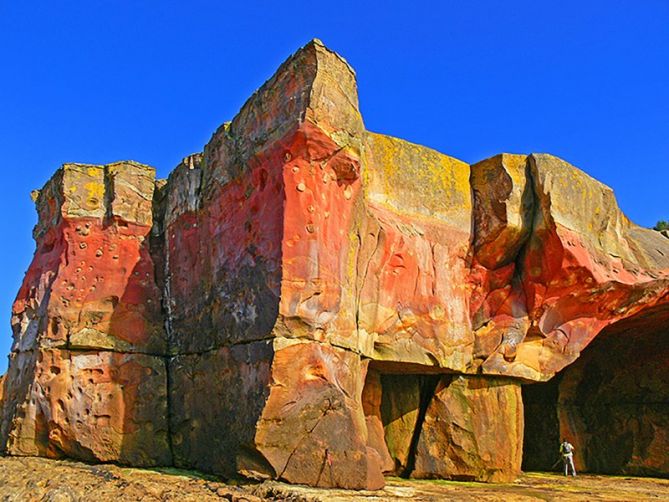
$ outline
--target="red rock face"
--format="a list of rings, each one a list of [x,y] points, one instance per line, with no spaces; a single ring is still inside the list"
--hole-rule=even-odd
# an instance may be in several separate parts
[[[366,131],[359,111],[355,75],[344,60],[315,40],[293,55],[212,138],[201,153],[186,158],[165,181],[155,182],[152,169],[131,162],[102,166],[64,165],[38,195],[37,251],[13,309],[14,345],[5,392],[0,442],[9,453],[52,455],[144,465],[169,463],[218,473],[360,489],[382,487],[384,474],[507,482],[519,472],[523,439],[521,383],[545,381],[575,361],[599,333],[629,318],[641,319],[669,302],[669,241],[659,233],[637,227],[622,215],[610,190],[560,159],[547,155],[498,155],[472,166],[424,147]],[[638,462],[663,473],[656,446],[638,453]],[[645,414],[642,423],[664,424]]]
[[[560,159],[546,155],[516,156],[502,155],[473,166],[472,183],[478,200],[489,200],[478,205],[476,222],[475,259],[472,277],[476,292],[473,312],[477,342],[477,358],[484,374],[508,375],[535,381],[545,381],[577,358],[580,352],[606,326],[666,300],[668,256],[664,250],[666,245],[659,233],[632,225],[618,209],[612,191]],[[490,251],[497,248],[507,249],[506,253]]]
[[[13,307],[14,351],[26,351],[41,347],[89,348],[160,353],[166,350],[160,306],[160,292],[155,284],[154,267],[148,244],[151,222],[154,171],[150,168],[135,164],[116,164],[108,166],[93,166],[70,164],[63,167],[41,192],[37,200],[40,221],[35,229],[37,251]]]
[[[10,454],[27,455],[67,456],[88,461],[109,461],[137,465],[169,464],[171,460],[167,423],[167,387],[165,361],[160,355],[167,350],[161,307],[161,294],[154,277],[154,263],[148,246],[152,223],[154,169],[134,163],[120,163],[107,166],[65,164],[36,197],[40,221],[34,230],[37,251],[13,307],[12,323],[14,339],[0,436],[4,450]]]

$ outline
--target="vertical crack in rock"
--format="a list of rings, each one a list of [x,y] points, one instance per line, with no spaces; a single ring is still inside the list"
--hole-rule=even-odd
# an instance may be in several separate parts
[[[330,400],[326,398],[326,405],[317,419],[314,425],[306,430],[287,458],[284,466],[278,475],[278,479],[282,479],[288,468],[290,467],[292,458],[302,445],[316,429],[321,423],[328,413],[335,410]],[[327,456],[328,450],[323,453]],[[319,478],[320,480],[320,473]]]
[[[104,166],[103,171],[104,195],[103,193],[104,201],[104,206],[106,210],[104,216],[104,221],[106,225],[111,225],[114,217],[113,210],[113,205],[115,197],[114,188],[114,172],[111,171],[108,166]]]
[[[420,396],[418,413],[414,430],[411,438],[407,463],[404,469],[401,473],[401,477],[409,478],[414,470],[416,461],[416,452],[428,408],[429,407],[440,379],[440,375],[425,375],[420,377]]]
[[[522,227],[526,229],[526,235],[519,243],[519,248],[513,260],[514,266],[513,275],[511,279],[511,289],[509,292],[509,298],[516,290],[522,297],[522,303],[524,306],[524,315],[530,317],[530,309],[527,299],[527,295],[524,289],[524,283],[525,271],[524,262],[527,251],[534,233],[535,221],[539,209],[538,198],[535,191],[534,180],[530,164],[532,159],[531,155],[526,158],[525,170],[526,182],[521,199],[523,210],[521,214],[522,222]],[[512,336],[504,335],[501,343],[512,347],[511,352],[507,357],[513,357],[518,345],[527,337],[527,331],[517,333]],[[494,315],[498,315],[496,311]],[[495,350],[499,350],[499,346]]]

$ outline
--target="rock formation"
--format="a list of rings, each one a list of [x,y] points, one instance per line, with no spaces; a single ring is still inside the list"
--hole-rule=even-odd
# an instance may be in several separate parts
[[[425,147],[366,131],[359,111],[355,74],[344,60],[315,40],[294,54],[212,138],[201,153],[186,158],[166,180],[155,180],[153,169],[131,161],[101,166],[65,164],[37,195],[36,253],[13,308],[14,341],[4,393],[0,443],[8,454],[65,457],[142,466],[172,464],[216,473],[321,486],[379,488],[385,472],[415,477],[508,481],[520,473],[524,432],[521,384],[546,381],[575,361],[599,333],[628,319],[643,319],[669,304],[669,241],[656,232],[633,225],[620,211],[611,190],[562,160],[549,155],[499,155],[471,166]],[[669,441],[666,420],[649,412],[647,422],[658,429],[652,447],[636,453],[640,463],[654,465]],[[619,331],[619,346],[628,347],[625,331]],[[662,381],[649,379],[649,386],[665,388]]]

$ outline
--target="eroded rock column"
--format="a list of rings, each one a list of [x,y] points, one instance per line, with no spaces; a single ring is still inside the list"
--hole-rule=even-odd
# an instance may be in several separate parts
[[[109,461],[135,465],[162,465],[171,463],[167,422],[167,384],[165,362],[162,356],[166,350],[159,290],[155,283],[153,260],[147,243],[152,224],[152,203],[155,173],[153,169],[136,163],[118,163],[105,166],[65,164],[35,197],[40,220],[34,230],[37,251],[13,307],[12,323],[14,340],[5,390],[0,442],[8,454],[76,458],[88,461]]]

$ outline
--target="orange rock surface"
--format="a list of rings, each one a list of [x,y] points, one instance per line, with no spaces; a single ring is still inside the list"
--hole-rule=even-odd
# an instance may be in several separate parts
[[[619,210],[611,190],[562,160],[545,154],[495,156],[472,166],[425,147],[366,131],[359,111],[355,73],[341,57],[314,40],[291,57],[244,105],[236,117],[218,129],[202,153],[187,157],[166,180],[155,180],[152,168],[130,162],[99,166],[65,164],[37,195],[36,253],[13,308],[14,341],[4,397],[0,443],[9,454],[62,456],[139,465],[173,464],[231,476],[272,479],[324,487],[381,488],[384,474],[507,482],[520,473],[523,439],[522,384],[547,381],[574,362],[602,330],[628,318],[641,319],[669,302],[669,241],[659,233],[633,225]],[[657,465],[655,448],[639,453],[643,465]]]

